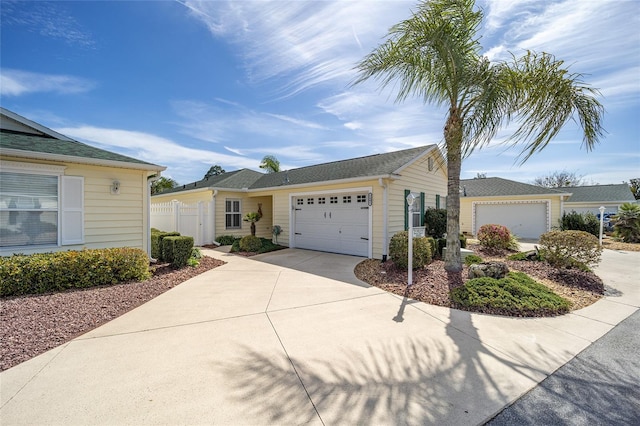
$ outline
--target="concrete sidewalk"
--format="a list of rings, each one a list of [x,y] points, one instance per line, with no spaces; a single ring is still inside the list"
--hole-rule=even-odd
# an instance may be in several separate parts
[[[612,289],[609,296],[587,308],[558,318],[518,319],[475,314],[404,300],[358,281],[351,272],[361,258],[301,250],[289,249],[248,259],[215,251],[205,252],[229,263],[192,279],[115,320],[68,343],[0,374],[1,424],[322,424],[481,424],[537,384],[639,308],[640,296],[637,281],[640,264],[640,253],[606,251],[598,273]]]

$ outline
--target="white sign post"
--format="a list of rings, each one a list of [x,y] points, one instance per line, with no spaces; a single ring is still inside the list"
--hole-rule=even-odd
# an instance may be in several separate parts
[[[408,206],[408,229],[408,282],[408,286],[412,286],[412,279],[413,244],[414,233],[413,224],[413,207],[417,198],[417,195],[413,193],[409,193],[406,198]]]

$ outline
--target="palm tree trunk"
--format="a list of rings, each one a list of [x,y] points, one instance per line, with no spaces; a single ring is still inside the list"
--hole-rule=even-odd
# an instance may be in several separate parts
[[[446,207],[447,213],[447,230],[445,262],[445,270],[449,272],[461,272],[462,266],[459,235],[460,231],[459,221],[460,211],[460,177],[461,169],[462,121],[458,111],[456,107],[452,107],[444,130],[444,134],[446,146],[448,179]]]

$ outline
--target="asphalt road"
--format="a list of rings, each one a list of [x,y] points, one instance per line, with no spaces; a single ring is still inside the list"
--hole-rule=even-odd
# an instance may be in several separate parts
[[[640,310],[636,312],[586,349],[565,365],[486,424],[491,426],[514,425],[640,425]]]

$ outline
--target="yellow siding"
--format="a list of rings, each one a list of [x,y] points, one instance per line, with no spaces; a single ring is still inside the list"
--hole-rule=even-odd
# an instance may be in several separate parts
[[[64,175],[84,177],[84,226],[85,240],[84,244],[60,246],[58,250],[77,250],[88,248],[132,247],[147,250],[148,240],[147,205],[147,171],[119,168],[68,163],[27,160],[20,158],[9,158],[3,157],[3,159],[16,162],[65,166]],[[112,194],[110,189],[114,180],[120,181],[120,193],[116,195]],[[42,250],[37,248],[20,250],[24,253],[34,253]],[[51,247],[46,250],[51,252]]]
[[[440,195],[440,208],[445,208],[445,198],[447,194],[447,178],[442,159],[437,151],[429,155],[433,158],[433,168],[430,172],[428,168],[429,161],[427,156],[420,159],[401,171],[399,178],[392,181],[390,186],[389,197],[389,237],[398,232],[404,230],[404,207],[406,203],[405,194],[404,190],[409,190],[416,193],[425,192],[425,208],[436,208],[436,195]]]
[[[152,195],[151,200],[152,204],[159,203],[163,203],[170,202],[176,200],[186,204],[194,204],[200,201],[207,202],[211,201],[212,197],[213,191],[209,189],[202,188],[202,189],[195,191],[172,193],[164,195]]]
[[[337,183],[327,183],[303,187],[285,187],[246,192],[238,191],[219,191],[215,198],[215,222],[216,236],[225,235],[243,236],[249,234],[249,224],[243,221],[241,230],[225,230],[225,199],[241,199],[242,216],[258,209],[258,203],[262,203],[263,218],[256,224],[257,235],[267,238],[272,237],[272,226],[279,225],[283,231],[278,237],[278,243],[288,247],[290,239],[290,213],[291,206],[290,201],[292,194],[324,193],[361,188],[371,191],[373,200],[371,208],[372,222],[372,254],[374,258],[381,258],[387,241],[384,237],[384,220],[383,189],[377,179]],[[389,222],[387,239],[391,237],[394,233],[404,229],[404,190],[408,189],[412,191],[425,193],[425,207],[436,207],[436,194],[441,196],[441,207],[444,208],[446,192],[446,173],[440,165],[444,163],[438,151],[430,154],[434,159],[434,168],[428,171],[428,157],[421,158],[401,171],[399,175],[391,179],[384,179],[384,183],[388,186],[388,216]],[[167,202],[174,199],[186,203],[194,203],[198,201],[209,201],[211,196],[210,189],[187,194],[176,193],[152,197],[152,203]]]

